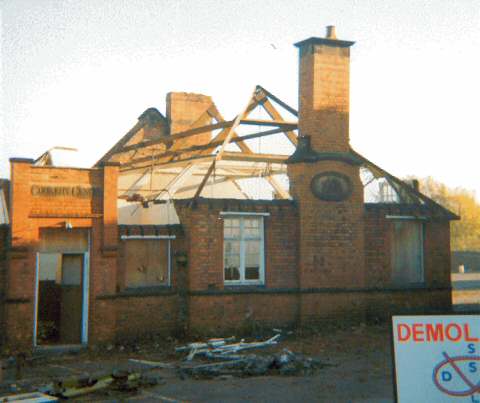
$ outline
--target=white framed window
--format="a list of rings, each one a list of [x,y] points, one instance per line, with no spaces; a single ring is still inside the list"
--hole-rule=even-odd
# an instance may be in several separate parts
[[[244,213],[241,215],[229,215],[223,217],[224,221],[224,283],[227,285],[259,285],[264,284],[265,279],[264,258],[264,218],[260,215],[255,215],[249,216]]]

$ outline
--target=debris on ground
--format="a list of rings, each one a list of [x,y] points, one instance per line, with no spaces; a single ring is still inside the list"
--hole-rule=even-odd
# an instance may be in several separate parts
[[[227,339],[210,339],[205,343],[191,343],[186,346],[178,347],[174,350],[177,352],[189,352],[185,360],[188,361],[192,361],[195,355],[199,355],[210,356],[210,358],[215,357],[222,357],[220,356],[236,353],[242,351],[267,347],[277,344],[281,335],[277,334],[266,341],[246,343],[243,338],[239,343],[226,344],[230,341],[235,341],[234,337]]]
[[[56,381],[42,387],[38,390],[49,395],[64,398],[73,398],[109,388],[116,391],[129,392],[135,391],[142,387],[154,386],[163,382],[163,378],[158,374],[150,372],[132,372],[125,370],[115,370],[110,375],[98,376],[86,376],[60,381]]]
[[[215,378],[229,375],[242,377],[249,376],[261,376],[269,374],[276,374],[290,376],[312,375],[319,369],[327,365],[319,360],[305,356],[301,354],[295,354],[285,348],[280,354],[267,354],[263,355],[251,354],[239,356],[232,360],[227,360],[220,362],[194,365],[192,366],[181,366],[178,370],[181,377],[191,376],[195,378]]]
[[[188,353],[184,361],[189,364],[178,366],[178,371],[181,377],[191,376],[197,378],[214,378],[225,379],[225,376],[258,376],[275,373],[282,375],[311,375],[318,369],[326,365],[318,360],[300,354],[294,353],[287,349],[283,349],[282,353],[272,354],[238,354],[244,351],[269,347],[278,344],[281,335],[279,330],[273,329],[278,333],[266,341],[246,343],[243,339],[236,343],[228,343],[234,342],[236,338],[222,339],[210,339],[206,342],[189,344],[175,349],[177,353],[181,352]],[[212,361],[219,361],[214,363],[201,363],[194,366],[192,362],[195,356],[200,356]]]
[[[79,372],[72,377],[54,378],[54,381],[40,387],[29,384],[26,388],[10,383],[7,392],[11,394],[6,401],[14,401],[21,396],[17,393],[33,392],[46,395],[46,402],[58,399],[79,398],[84,395],[99,392],[108,394],[129,393],[166,383],[164,376],[175,374],[181,378],[229,380],[235,377],[250,377],[268,375],[293,376],[312,376],[318,369],[331,365],[314,358],[284,348],[277,352],[271,347],[277,347],[283,335],[287,336],[290,333],[283,333],[278,329],[274,329],[275,335],[264,340],[247,341],[233,337],[227,338],[215,338],[202,342],[191,343],[175,348],[176,354],[183,354],[183,359],[172,362],[155,361],[150,359],[130,358],[127,366],[99,373],[83,373]],[[7,374],[10,379],[14,372],[17,382],[21,377],[21,373],[18,369],[18,362],[25,363],[19,357],[1,361],[0,379]]]
[[[9,402],[12,403],[22,403],[31,402],[40,403],[57,402],[58,400],[57,398],[47,395],[40,393],[37,392],[33,393],[21,394],[6,396],[0,396],[0,402],[5,403]]]

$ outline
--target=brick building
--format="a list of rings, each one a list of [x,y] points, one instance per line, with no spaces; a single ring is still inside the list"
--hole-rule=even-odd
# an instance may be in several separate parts
[[[384,316],[396,312],[426,312],[451,309],[449,221],[459,218],[421,193],[416,185],[404,183],[351,149],[349,141],[349,86],[350,42],[336,39],[334,28],[329,28],[326,38],[311,38],[296,44],[300,55],[298,112],[263,88],[257,86],[245,109],[232,120],[225,120],[209,96],[171,92],[167,97],[166,117],[153,107],[142,113],[136,125],[91,169],[58,167],[48,152],[36,160],[11,158],[11,180],[0,182],[0,322],[4,344],[16,348],[108,342],[151,334],[196,331],[211,333],[254,326],[290,326],[330,319]],[[266,151],[277,151],[284,140],[292,152],[276,154],[253,150],[255,139],[275,138],[273,146]],[[271,191],[271,198],[252,197],[252,178]],[[257,109],[262,109],[269,119],[250,118]],[[243,128],[257,126],[259,132],[244,134]],[[287,121],[278,108],[293,118]]]

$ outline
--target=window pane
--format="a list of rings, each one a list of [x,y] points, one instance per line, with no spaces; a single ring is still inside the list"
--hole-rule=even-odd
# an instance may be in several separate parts
[[[258,238],[260,235],[260,224],[259,226],[260,219],[256,218],[254,219],[245,219],[244,222],[244,236],[248,238],[252,238],[253,237]]]
[[[240,280],[240,273],[238,268],[234,267],[226,267],[225,270],[225,280],[229,281]]]
[[[240,252],[240,241],[237,241],[227,240],[224,242],[225,248],[225,254],[234,254],[232,253],[239,254]]]
[[[240,223],[239,219],[225,219],[224,222],[224,234],[225,238],[239,238],[240,236]]]
[[[245,272],[245,279],[248,280],[258,280],[259,278],[259,267],[248,267],[247,265]]]
[[[244,235],[245,238],[259,238],[260,236],[259,229],[257,228],[245,228]]]
[[[225,267],[234,267],[239,268],[240,266],[240,255],[238,254],[233,254],[231,255],[226,255],[225,258]]]
[[[245,226],[247,227],[258,228],[259,226],[259,220],[261,219],[255,218],[248,218],[246,219],[245,220]]]
[[[244,242],[246,243],[246,252],[247,254],[251,254],[253,253],[258,254],[260,250],[260,242],[256,240],[252,241],[250,241],[252,240]]]
[[[245,265],[250,267],[253,266],[259,266],[259,254],[246,254],[245,259]]]

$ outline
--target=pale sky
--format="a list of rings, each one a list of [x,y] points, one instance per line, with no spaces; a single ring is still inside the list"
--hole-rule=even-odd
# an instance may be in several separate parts
[[[480,0],[449,0],[275,1],[60,0],[2,0],[1,5],[1,90],[0,177],[9,177],[8,158],[13,157],[36,157],[53,146],[77,147],[80,151],[71,157],[89,167],[136,123],[138,116],[151,105],[165,113],[165,94],[171,90],[209,94],[226,118],[231,118],[244,107],[256,84],[261,85],[294,107],[298,106],[298,55],[293,43],[311,36],[325,36],[325,25],[336,25],[339,39],[353,40],[351,71],[351,111],[350,134],[353,148],[396,176],[432,176],[452,187],[460,186],[480,193],[479,155],[480,73]]]

